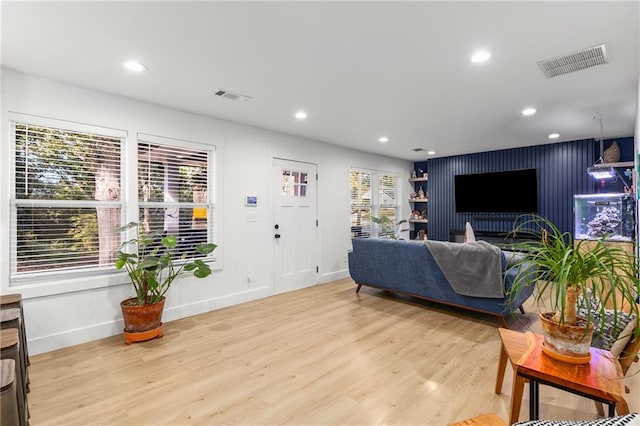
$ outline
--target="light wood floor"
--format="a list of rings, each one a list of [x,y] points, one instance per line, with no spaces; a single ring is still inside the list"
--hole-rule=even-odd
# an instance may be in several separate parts
[[[508,369],[502,395],[493,394],[499,349],[498,321],[490,316],[466,313],[440,305],[392,296],[384,292],[364,287],[357,296],[352,280],[343,280],[256,301],[165,324],[165,338],[126,346],[120,335],[32,357],[30,405],[32,425],[184,425],[220,424],[260,425],[283,424],[299,425],[338,424],[441,425],[492,411],[507,420],[512,370]],[[542,418],[591,419],[598,417],[592,401],[542,385],[540,414]],[[640,411],[640,373],[626,380],[631,392],[627,397],[631,411]],[[535,309],[530,307],[528,315],[508,319],[511,329],[535,328]],[[521,420],[528,417],[528,397],[525,389]]]

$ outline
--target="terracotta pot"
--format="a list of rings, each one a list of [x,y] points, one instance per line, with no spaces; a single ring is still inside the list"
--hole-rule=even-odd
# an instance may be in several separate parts
[[[136,304],[136,298],[130,298],[121,302],[121,308],[125,327],[125,331],[131,333],[148,331],[161,326],[162,315],[165,302],[165,298],[163,296],[157,304],[145,305],[140,306]]]
[[[542,350],[545,354],[555,359],[574,364],[581,364],[590,362],[591,355],[589,351],[592,338],[593,328],[593,322],[587,331],[586,320],[582,318],[578,318],[578,322],[583,325],[574,326],[568,325],[561,325],[552,320],[554,312],[540,313],[544,339]]]

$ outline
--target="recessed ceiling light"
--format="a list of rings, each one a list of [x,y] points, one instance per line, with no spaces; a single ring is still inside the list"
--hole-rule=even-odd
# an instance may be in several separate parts
[[[430,155],[435,155],[436,153],[435,151],[431,150],[432,151],[428,151],[427,154]]]
[[[530,116],[536,113],[536,109],[532,107],[529,107],[522,110],[522,115],[526,116]]]
[[[296,118],[300,120],[306,119],[307,117],[307,113],[303,111],[298,111],[297,113],[296,111],[295,118]]]
[[[473,63],[479,63],[487,61],[491,56],[492,55],[488,52],[484,50],[482,50],[475,52],[470,58]]]
[[[551,139],[555,139],[559,138],[560,134],[558,133],[552,133],[548,135],[548,138]]]
[[[134,72],[142,72],[148,70],[147,66],[137,61],[133,60],[124,60],[126,61],[122,61],[122,66],[128,70]]]
[[[389,141],[388,137],[383,136],[378,139],[379,142],[384,143],[388,142]]]

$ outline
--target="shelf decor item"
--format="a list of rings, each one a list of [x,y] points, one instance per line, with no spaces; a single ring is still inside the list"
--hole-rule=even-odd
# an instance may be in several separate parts
[[[614,163],[619,161],[621,153],[617,141],[613,141],[610,147],[605,150],[602,154],[602,156],[604,163]]]
[[[136,237],[122,242],[115,264],[116,269],[125,269],[135,292],[135,297],[129,298],[121,302],[121,306],[125,328],[123,333],[127,344],[137,341],[149,340],[155,337],[162,337],[162,324],[161,320],[165,299],[164,295],[169,289],[177,276],[184,272],[189,272],[198,278],[208,277],[212,272],[210,266],[201,258],[213,252],[217,246],[212,243],[198,245],[194,247],[189,259],[186,254],[178,255],[178,238],[173,235],[165,235],[159,232],[144,233],[138,223],[132,222],[117,229],[117,232],[124,232],[136,228]]]
[[[512,233],[539,232],[542,236],[540,240],[532,240],[513,244],[510,249],[521,252],[520,258],[509,268],[519,270],[525,263],[534,267],[538,284],[534,296],[539,305],[546,304],[552,311],[539,314],[543,327],[544,341],[543,352],[549,356],[562,361],[577,364],[589,362],[590,354],[589,349],[592,337],[608,333],[611,325],[603,318],[612,317],[615,329],[620,318],[633,316],[635,324],[634,338],[640,334],[640,314],[636,298],[640,294],[639,267],[637,257],[624,249],[606,244],[604,238],[593,241],[579,240],[574,243],[572,235],[567,232],[562,232],[548,219],[535,215],[525,215],[516,219]],[[524,270],[516,275],[508,296],[514,299],[523,291],[530,278]],[[580,311],[583,316],[579,316],[577,304],[579,298],[589,301]],[[604,302],[612,300],[617,300],[609,310]],[[603,303],[592,303],[596,300]]]

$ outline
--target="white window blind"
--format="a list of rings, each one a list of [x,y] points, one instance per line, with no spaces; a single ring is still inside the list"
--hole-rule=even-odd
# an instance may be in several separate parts
[[[388,217],[394,224],[397,223],[397,178],[395,175],[379,174],[379,182],[378,189],[379,197],[379,211],[378,213],[379,217]]]
[[[373,202],[372,201],[372,173],[369,171],[351,169],[350,174],[350,194],[351,226],[350,232],[352,238],[359,237],[369,237],[371,233],[371,219]]]
[[[38,125],[17,121],[10,121],[13,163],[14,187],[11,205],[11,255],[10,261],[12,278],[40,273],[60,271],[69,272],[102,266],[112,266],[121,239],[115,230],[122,222],[121,165],[122,138],[66,128]]]
[[[372,217],[380,218],[385,216],[394,223],[398,222],[397,175],[375,170],[351,169],[349,182],[350,188],[351,230],[351,237],[385,236],[383,229],[379,226],[372,226]],[[395,227],[385,227],[390,234]]]
[[[213,151],[186,146],[182,143],[157,143],[157,138],[152,143],[141,138],[138,143],[138,186],[139,220],[145,232],[158,232],[177,236],[179,241],[177,251],[189,256],[195,255],[195,245],[213,241],[213,226],[215,214],[213,171]]]

